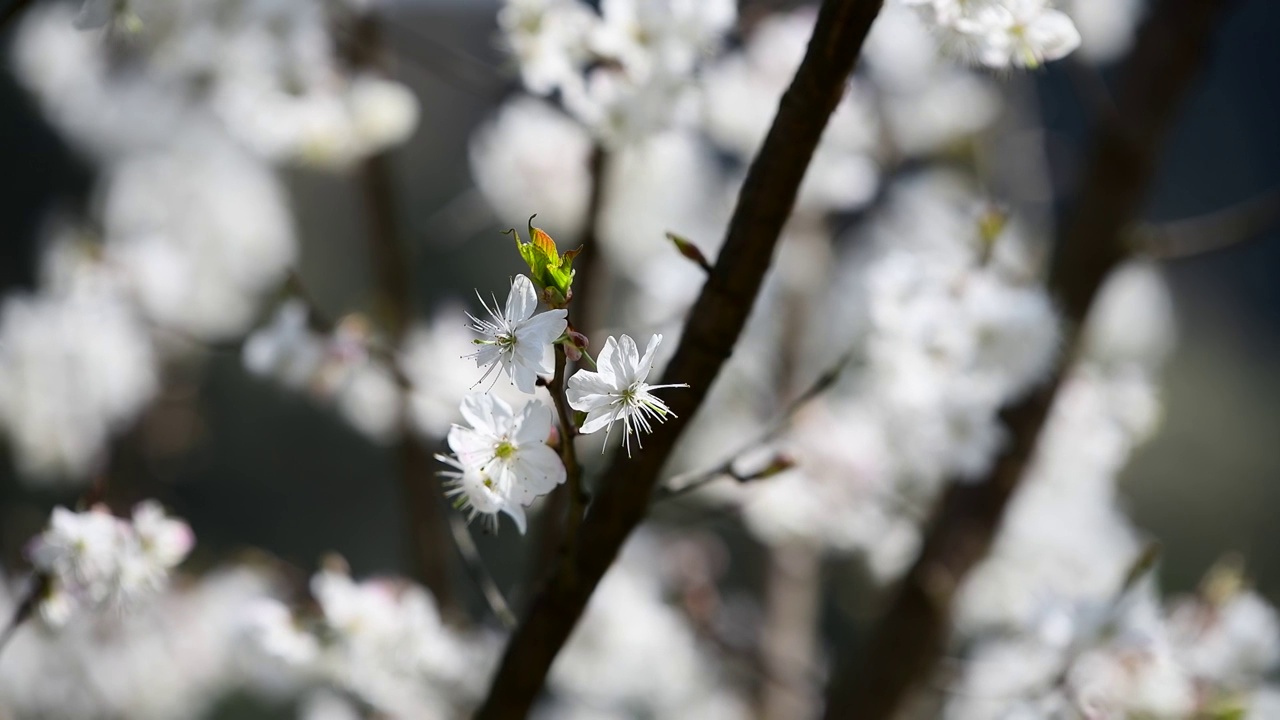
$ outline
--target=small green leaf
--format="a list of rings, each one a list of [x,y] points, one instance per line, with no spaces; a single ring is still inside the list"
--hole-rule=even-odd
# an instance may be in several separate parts
[[[534,215],[529,222],[529,242],[523,242],[515,228],[505,231],[514,236],[519,251],[530,271],[530,279],[543,291],[542,298],[550,307],[564,307],[572,297],[571,288],[574,275],[571,263],[581,249],[579,247],[561,255],[553,238],[543,230],[532,225]]]

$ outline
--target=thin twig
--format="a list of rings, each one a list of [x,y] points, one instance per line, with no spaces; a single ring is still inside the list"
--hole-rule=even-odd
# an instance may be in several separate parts
[[[526,717],[543,684],[552,664],[574,628],[597,584],[612,564],[629,535],[644,518],[660,472],[690,419],[696,414],[737,341],[759,293],[783,227],[791,213],[801,182],[830,116],[842,97],[865,38],[881,7],[881,0],[824,0],[805,56],[780,106],[763,146],[749,169],[717,261],[690,313],[680,341],[661,383],[686,382],[689,389],[670,392],[671,419],[655,428],[643,451],[631,457],[615,454],[571,552],[572,572],[557,571],[549,577],[511,639],[476,720],[501,720]]]
[[[586,511],[586,498],[582,483],[582,468],[577,459],[575,443],[577,431],[565,392],[567,358],[563,344],[555,346],[555,374],[548,386],[558,415],[561,459],[566,471],[566,488],[568,495],[568,505],[562,549],[565,572],[572,572],[572,566],[569,562],[570,550],[577,541],[578,531]]]
[[[990,549],[1009,502],[1021,482],[1066,373],[1066,365],[1028,396],[1000,413],[1010,439],[986,477],[975,483],[953,483],[947,488],[926,530],[921,552],[900,585],[858,659],[852,652],[843,652],[828,688],[827,720],[886,720],[898,715],[912,690],[931,674],[950,637],[951,602],[964,579]],[[1125,233],[1140,211],[1155,171],[1158,151],[1201,64],[1217,21],[1228,0],[1163,0],[1141,31],[1127,66],[1117,113],[1103,115],[1095,136],[1092,157],[1083,176],[1076,205],[1059,234],[1056,261],[1050,274],[1049,286],[1068,324],[1066,348],[1074,351],[1080,327],[1105,277],[1126,255]]]
[[[757,472],[744,474],[736,470],[737,464],[743,457],[774,439],[788,428],[796,413],[810,402],[834,386],[859,352],[856,348],[845,352],[837,362],[818,376],[813,383],[787,405],[763,430],[720,463],[708,470],[672,477],[656,491],[653,502],[660,502],[684,495],[700,488],[721,477],[728,476],[741,483],[749,482],[768,476],[770,467],[766,466]]]
[[[1257,196],[1215,212],[1182,220],[1144,226],[1137,230],[1133,239],[1135,252],[1161,259],[1182,259],[1212,253],[1233,247],[1257,238],[1280,222],[1280,188],[1274,188]]]
[[[466,523],[461,516],[455,513],[449,513],[449,523],[455,545],[494,616],[498,619],[505,629],[512,630],[518,621],[515,616],[492,575],[488,570],[471,535]]]

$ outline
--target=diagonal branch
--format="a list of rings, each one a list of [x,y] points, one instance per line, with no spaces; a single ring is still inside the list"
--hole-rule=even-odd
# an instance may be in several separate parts
[[[632,458],[619,454],[604,474],[606,480],[580,530],[578,543],[570,549],[573,573],[559,567],[534,599],[525,619],[511,639],[486,699],[476,716],[477,720],[496,720],[526,716],[554,660],[579,619],[591,595],[631,532],[643,519],[660,472],[690,418],[697,412],[719,371],[732,352],[758,294],[783,227],[791,211],[803,176],[830,116],[840,100],[864,40],[881,6],[881,0],[824,0],[803,61],[782,100],[772,126],[746,177],[718,260],[692,310],[679,346],[661,382],[688,382],[690,389],[671,393],[670,405],[677,417],[658,427],[646,443],[645,451]]]
[[[1068,323],[1068,348],[1073,348],[1090,305],[1107,274],[1126,256],[1126,230],[1140,212],[1155,169],[1160,145],[1205,57],[1216,20],[1230,0],[1162,0],[1142,30],[1126,68],[1115,111],[1101,117],[1088,167],[1080,185],[1075,207],[1059,234],[1058,256],[1049,283]],[[1011,439],[985,480],[975,484],[952,484],[942,499],[928,528],[921,553],[901,584],[863,652],[861,664],[843,656],[829,684],[827,720],[875,720],[895,717],[912,689],[930,674],[949,638],[951,601],[968,572],[988,553],[1008,503],[1024,475],[1066,370],[1060,368],[1052,379],[1000,414]]]

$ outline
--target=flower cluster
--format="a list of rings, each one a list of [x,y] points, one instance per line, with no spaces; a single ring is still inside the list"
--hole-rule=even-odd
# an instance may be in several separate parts
[[[1082,37],[1069,16],[1053,7],[1051,0],[899,0],[906,5],[916,7],[931,26],[935,27],[942,37],[944,48],[963,59],[994,68],[1020,67],[1035,68],[1046,62],[1063,58],[1080,46]]]
[[[945,717],[954,720],[976,720],[994,717],[1056,717],[1082,712],[1098,717],[1270,717],[1279,691],[1265,679],[1280,663],[1280,621],[1274,608],[1256,593],[1243,587],[1237,570],[1214,569],[1198,593],[1162,604],[1150,582],[1125,591],[1115,602],[1047,608],[1033,632],[995,635],[977,644]]]
[[[499,14],[499,21],[512,52],[519,61],[524,85],[539,96],[558,92],[568,110],[606,144],[623,145],[686,120],[696,110],[694,99],[688,92],[691,78],[704,57],[715,51],[736,19],[736,3],[731,0],[692,2],[685,0],[605,0],[598,12],[580,0],[508,0]]]
[[[566,468],[548,442],[571,443],[575,434],[590,434],[622,422],[625,447],[630,455],[632,437],[652,431],[653,421],[662,422],[673,413],[652,391],[685,384],[651,385],[647,381],[661,336],[653,335],[642,357],[632,338],[622,335],[620,340],[609,336],[593,371],[579,370],[552,392],[565,394],[552,399],[586,415],[580,427],[563,424],[553,436],[553,410],[538,399],[528,399],[517,412],[510,403],[490,393],[472,393],[461,399],[460,412],[466,424],[454,424],[446,436],[453,455],[437,457],[451,468],[441,473],[446,479],[446,494],[473,519],[483,514],[494,524],[499,511],[511,517],[522,534],[526,531],[525,507],[566,481]],[[478,349],[470,356],[483,373],[478,385],[500,370],[521,393],[534,394],[540,382],[556,371],[552,357],[554,345],[564,344],[559,352],[585,356],[582,336],[569,331],[565,309],[557,307],[538,313],[539,293],[530,277],[516,275],[502,310],[483,302],[488,320],[470,315]],[[572,259],[576,251],[560,254],[546,232],[530,226],[533,243],[517,245],[542,289],[541,296],[560,306],[572,297]]]
[[[474,693],[487,646],[482,638],[464,638],[444,625],[431,595],[420,587],[385,578],[354,582],[341,562],[336,559],[310,580],[314,608],[296,612],[277,600],[263,599],[249,614],[245,629],[257,649],[307,682],[322,682],[355,695],[379,710],[394,717],[448,717],[451,707]]]
[[[797,287],[786,291],[815,293],[812,300],[829,307],[818,337],[803,335],[790,341],[816,354],[832,343],[857,347],[858,362],[845,370],[848,381],[798,412],[788,433],[768,450],[795,459],[796,469],[740,492],[748,527],[769,542],[795,542],[863,554],[877,578],[890,579],[906,567],[918,546],[920,516],[950,480],[981,476],[1002,443],[998,410],[1046,375],[1057,357],[1057,318],[1044,288],[1034,281],[1034,245],[1019,223],[988,207],[954,175],[929,173],[896,184],[861,236],[870,250],[838,262],[828,293]],[[797,277],[811,278],[821,273],[822,257],[803,259],[799,253],[785,262],[807,263]],[[773,344],[786,328],[758,328],[748,342]]]
[[[95,185],[85,215],[54,218],[43,241],[42,274],[34,297],[6,297],[0,329],[0,421],[25,481],[83,481],[102,463],[111,437],[131,426],[160,389],[161,366],[191,361],[199,344],[237,339],[252,326],[266,297],[278,290],[298,254],[289,199],[275,169],[282,164],[336,171],[408,138],[417,123],[417,101],[405,87],[349,62],[330,30],[352,21],[352,10],[301,0],[178,0],[90,0],[77,12],[66,3],[41,5],[24,14],[11,46],[14,72],[45,116],[70,145],[95,164]],[[360,369],[329,384],[361,390],[341,393],[340,407],[367,433],[385,438],[394,398],[384,374]]]
[[[213,570],[170,587],[133,612],[79,613],[54,633],[31,627],[18,629],[4,647],[0,697],[6,712],[16,717],[169,720],[210,716],[230,693],[280,691],[262,665],[246,662],[241,627],[248,612],[271,593],[274,579],[261,570],[242,566]],[[11,618],[24,592],[17,583],[0,583],[0,613]]]
[[[77,611],[129,604],[165,588],[171,570],[183,561],[194,545],[194,536],[186,522],[169,517],[155,502],[143,502],[136,507],[130,520],[114,517],[105,507],[97,506],[81,513],[55,507],[48,528],[33,540],[27,552],[36,571],[46,580],[47,589],[39,604],[40,617],[52,625],[64,625]]]

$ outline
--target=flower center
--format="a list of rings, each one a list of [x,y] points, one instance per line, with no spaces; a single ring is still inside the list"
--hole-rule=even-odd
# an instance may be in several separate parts
[[[495,457],[502,460],[510,459],[515,453],[516,449],[514,445],[507,440],[502,440],[496,445],[494,452]]]
[[[621,392],[621,397],[624,403],[630,406],[635,406],[639,404],[639,395],[641,383],[637,382],[632,384]]]

